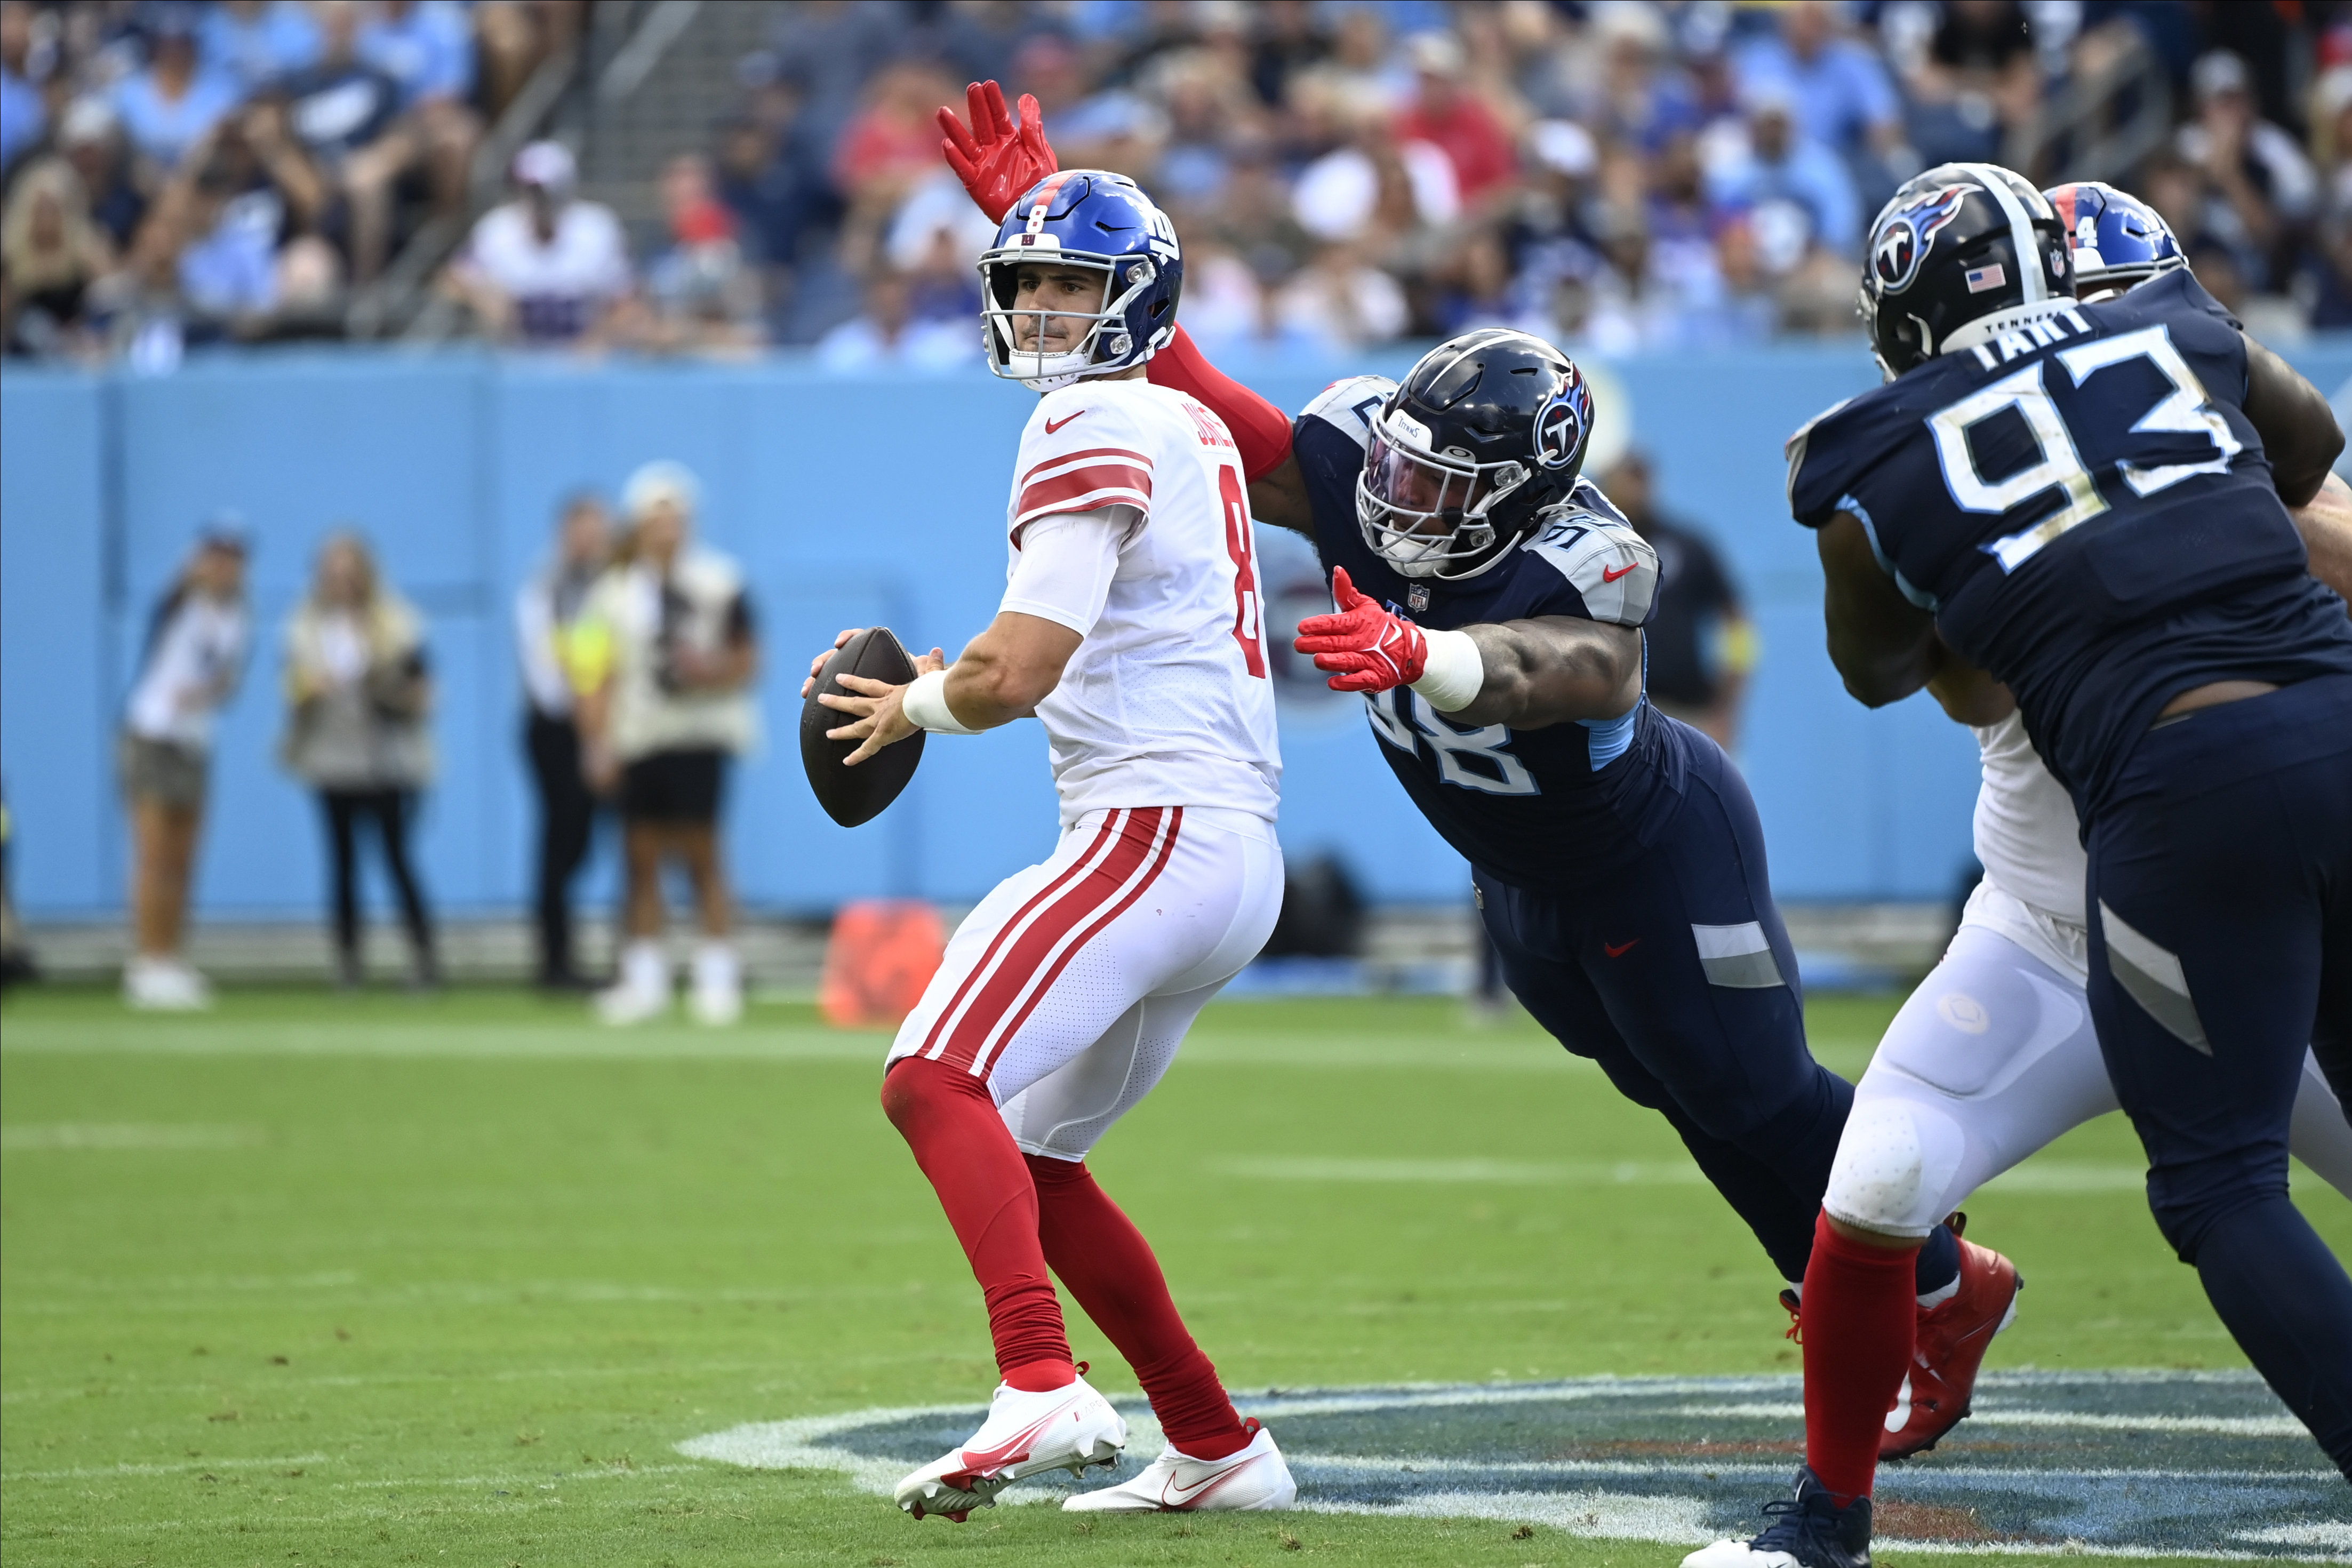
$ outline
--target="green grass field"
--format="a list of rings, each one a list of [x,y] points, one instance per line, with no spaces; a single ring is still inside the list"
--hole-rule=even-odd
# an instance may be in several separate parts
[[[674,1444],[727,1426],[871,1406],[983,1400],[994,1378],[976,1290],[932,1196],[874,1103],[882,1037],[828,1031],[803,1006],[757,1005],[740,1029],[597,1032],[574,1011],[513,994],[460,993],[436,1001],[237,994],[203,1019],[133,1019],[104,994],[15,994],[0,1009],[0,1553],[8,1564],[1272,1563],[1307,1556],[1377,1563],[1674,1563],[1681,1551],[1492,1524],[1301,1515],[1073,1520],[1036,1507],[917,1524],[829,1474],[751,1472],[678,1458]],[[1448,1001],[1229,1002],[1211,1008],[1163,1089],[1098,1152],[1094,1167],[1153,1239],[1199,1339],[1235,1388],[1793,1369],[1770,1267],[1665,1129],[1525,1023],[1471,1032]],[[2032,1287],[1989,1366],[2242,1366],[2189,1270],[2170,1260],[2135,1187],[2136,1142],[2114,1117],[2081,1131],[1972,1205],[1972,1232],[2019,1258]],[[1894,1000],[1825,998],[1811,1007],[1817,1049],[1839,1071],[1858,1073]],[[2297,1195],[2336,1248],[2352,1252],[2352,1205],[2306,1182]],[[1072,1337],[1108,1392],[1132,1389],[1116,1356],[1080,1318]]]

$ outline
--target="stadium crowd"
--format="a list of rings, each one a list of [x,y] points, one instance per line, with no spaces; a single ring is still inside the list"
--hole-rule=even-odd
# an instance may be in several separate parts
[[[950,365],[976,359],[974,258],[989,235],[941,164],[933,110],[988,77],[1038,97],[1066,163],[1131,173],[1171,211],[1189,248],[1188,327],[1205,342],[1351,347],[1506,321],[1586,352],[1674,351],[1853,329],[1853,269],[1866,217],[1909,173],[1947,159],[2021,159],[2047,104],[2144,49],[2169,84],[2176,127],[2126,179],[2166,214],[2210,288],[2271,335],[2352,324],[2352,8],[2120,0],[1801,0],[1782,5],[1601,0],[1449,5],[1433,0],[814,0],[781,7],[767,45],[743,57],[702,146],[678,148],[659,178],[660,219],[637,235],[585,195],[572,153],[546,141],[514,161],[512,202],[478,216],[439,280],[470,330],[497,340],[704,353],[809,344],[827,365]],[[539,59],[584,26],[586,0],[146,0],[53,5],[0,2],[0,164],[6,168],[5,325],[11,353],[93,355],[132,349],[161,322],[193,340],[341,331],[341,305],[426,217],[460,211],[473,147]]]

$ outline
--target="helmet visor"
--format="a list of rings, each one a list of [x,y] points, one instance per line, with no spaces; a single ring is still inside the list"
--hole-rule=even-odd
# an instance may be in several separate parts
[[[1375,425],[1358,489],[1359,520],[1369,544],[1404,576],[1444,576],[1475,560],[1492,547],[1496,534],[1484,514],[1496,497],[1512,487],[1511,465],[1485,465],[1431,453],[1405,443],[1383,416]]]

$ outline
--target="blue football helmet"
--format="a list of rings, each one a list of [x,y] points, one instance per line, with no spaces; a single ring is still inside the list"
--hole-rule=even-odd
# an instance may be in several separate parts
[[[2057,185],[2044,193],[2063,221],[2074,254],[2078,295],[2086,300],[2119,293],[2156,276],[2189,265],[2174,236],[2159,215],[2141,200],[2104,183],[2085,181]]]
[[[990,367],[996,374],[1029,384],[1042,392],[1141,363],[1172,339],[1182,278],[1181,253],[1172,222],[1131,179],[1118,174],[1080,168],[1050,174],[1020,198],[1004,217],[994,246],[982,256],[983,339]],[[1104,298],[1093,310],[1015,309],[1017,267],[1048,260],[1105,274]],[[1075,342],[1047,353],[1045,331],[1047,317],[1089,323]],[[1034,347],[1020,347],[1024,329]]]

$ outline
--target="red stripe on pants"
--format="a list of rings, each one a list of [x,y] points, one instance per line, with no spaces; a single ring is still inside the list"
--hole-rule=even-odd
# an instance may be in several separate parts
[[[1037,910],[1025,928],[994,953],[992,965],[976,971],[965,988],[971,998],[958,1018],[952,1007],[933,1029],[938,1045],[926,1050],[940,1061],[985,1077],[988,1064],[980,1060],[999,1024],[1018,1006],[1024,1018],[1050,984],[1051,973],[1041,979],[1024,1007],[1024,993],[1064,937],[1078,931],[1108,906],[1119,902],[1124,885],[1144,865],[1158,833],[1163,809],[1129,810],[1117,825],[1117,839],[1108,855],[1099,857],[1092,869],[1067,881],[1049,901],[1031,906]],[[1051,971],[1056,974],[1081,942],[1073,941]]]
[[[1017,1011],[996,1036],[992,1060],[1015,1037],[1063,973],[1087,943],[1136,903],[1153,884],[1171,858],[1181,829],[1182,807],[1169,809],[1163,833],[1156,845],[1147,843],[1147,851],[1152,858],[1123,898],[1094,918],[1091,924],[1077,932],[1043,974]]]
[[[977,964],[966,974],[935,1022],[917,1054],[932,1057],[949,1020],[954,1016],[968,993],[992,972],[992,966],[1024,919],[1041,905],[1058,896],[1065,888],[1084,874],[1086,868],[1122,824],[1122,814],[1116,810],[1108,815],[1087,849],[1013,914],[992,938]]]

